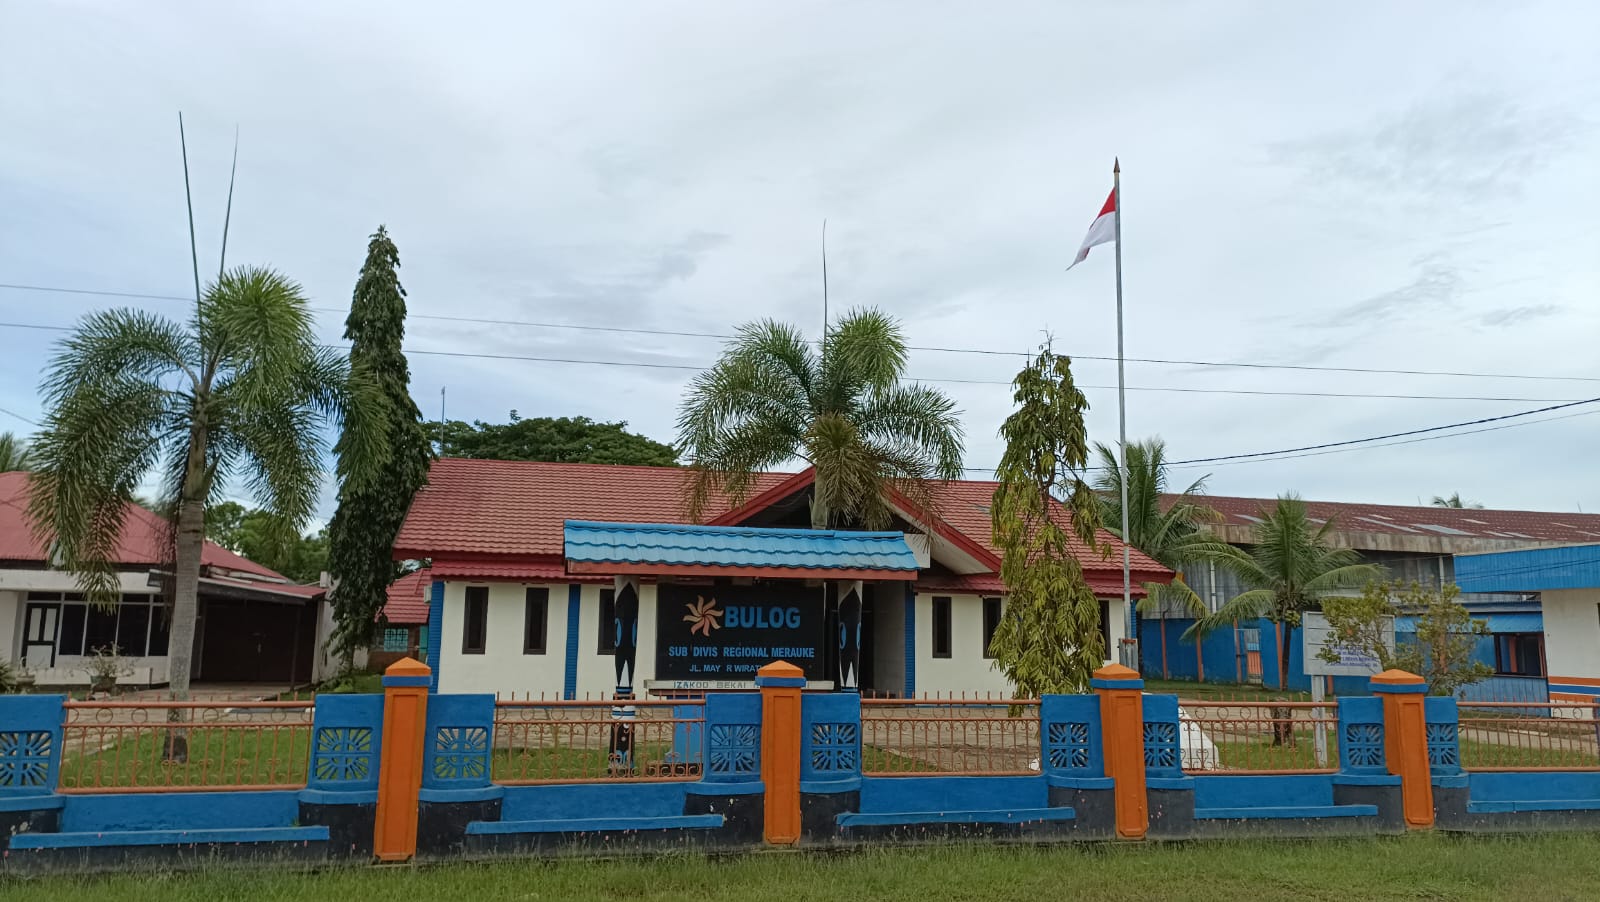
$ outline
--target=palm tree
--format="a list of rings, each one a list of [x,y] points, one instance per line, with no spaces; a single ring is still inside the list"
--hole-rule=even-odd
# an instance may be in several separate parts
[[[1261,521],[1253,528],[1253,541],[1247,550],[1215,541],[1198,544],[1193,550],[1200,560],[1209,560],[1234,574],[1247,589],[1192,626],[1184,638],[1204,635],[1217,628],[1242,620],[1263,618],[1282,626],[1278,659],[1280,689],[1287,689],[1290,637],[1301,612],[1316,608],[1324,596],[1359,588],[1369,582],[1384,579],[1384,571],[1378,565],[1362,563],[1354,550],[1332,547],[1329,538],[1336,526],[1332,518],[1316,528],[1308,518],[1305,503],[1293,493],[1280,497],[1272,509],[1259,511]]]
[[[1429,503],[1433,506],[1456,509],[1483,509],[1484,505],[1477,502],[1463,500],[1459,492],[1455,492],[1449,497],[1435,495]]]
[[[1162,496],[1167,494],[1168,478],[1165,441],[1158,437],[1128,445],[1129,543],[1171,570],[1180,571],[1183,566],[1201,560],[1197,548],[1212,541],[1202,529],[1204,524],[1216,520],[1219,515],[1202,501],[1207,477],[1200,477],[1183,490],[1174,501],[1163,510]],[[1104,528],[1121,538],[1121,507],[1122,471],[1116,451],[1100,442],[1095,444],[1101,464],[1094,484]],[[1170,584],[1146,583],[1146,597],[1138,607],[1146,613],[1159,610],[1164,601],[1177,603],[1198,619],[1210,613],[1204,600],[1179,577]]]
[[[898,322],[877,310],[853,310],[827,330],[820,353],[793,326],[769,320],[743,325],[715,365],[695,378],[679,412],[679,444],[690,460],[689,515],[698,520],[720,493],[739,504],[748,496],[755,475],[800,457],[816,469],[810,521],[814,529],[852,522],[870,528],[886,528],[892,517],[883,489],[892,485],[926,513],[933,511],[930,481],[960,478],[964,438],[954,402],[936,388],[902,383],[908,352]]]
[[[18,471],[25,471],[31,469],[32,459],[27,443],[10,432],[0,433],[0,473]]]
[[[45,426],[35,443],[29,512],[36,532],[54,546],[92,604],[116,605],[119,584],[112,562],[128,502],[143,478],[156,468],[165,476],[160,509],[176,512],[171,534],[174,574],[169,680],[173,698],[188,698],[206,506],[217,502],[228,477],[240,476],[261,505],[292,524],[305,523],[318,496],[325,445],[322,427],[327,420],[364,424],[381,414],[382,399],[371,390],[370,380],[351,375],[343,358],[316,343],[301,287],[270,270],[246,267],[222,273],[198,300],[194,316],[182,324],[143,311],[122,309],[91,314],[58,347],[41,384],[48,410]],[[359,429],[344,433],[358,463],[343,464],[370,479],[381,470],[381,446]]]

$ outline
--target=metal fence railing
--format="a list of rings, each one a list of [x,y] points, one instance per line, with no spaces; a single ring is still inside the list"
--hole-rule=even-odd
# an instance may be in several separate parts
[[[501,699],[496,702],[491,759],[491,779],[502,784],[695,780],[701,776],[704,721],[702,700],[553,701]]]
[[[1180,743],[1183,769],[1190,773],[1284,774],[1333,772],[1338,769],[1337,730],[1337,709],[1334,704],[1280,701],[1241,701],[1203,702],[1183,701],[1180,706]]]
[[[1038,701],[998,698],[991,700],[935,700],[919,702],[862,699],[862,772],[872,776],[895,776],[936,773],[976,775],[1036,774],[1040,750],[1040,713]]]
[[[305,786],[314,708],[309,703],[294,701],[149,701],[66,701],[59,788],[67,793],[286,788]]]
[[[1600,704],[1584,702],[1548,702],[1536,705],[1523,701],[1495,702],[1458,702],[1460,762],[1463,769],[1481,771],[1506,770],[1534,771],[1547,770],[1600,770]]]

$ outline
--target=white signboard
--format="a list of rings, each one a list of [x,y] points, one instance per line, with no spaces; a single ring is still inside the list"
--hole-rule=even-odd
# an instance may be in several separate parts
[[[1340,646],[1324,615],[1318,612],[1307,612],[1302,615],[1302,658],[1306,673],[1311,676],[1370,676],[1380,672],[1381,665],[1377,656],[1365,650]],[[1394,617],[1387,617],[1384,623],[1383,642],[1392,653],[1394,648],[1395,636]],[[1321,651],[1329,647],[1336,649],[1339,659],[1339,663],[1330,663],[1322,658]]]

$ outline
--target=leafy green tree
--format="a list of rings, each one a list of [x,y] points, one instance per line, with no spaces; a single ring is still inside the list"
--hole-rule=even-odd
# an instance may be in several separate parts
[[[1006,444],[997,473],[999,482],[991,508],[993,540],[1002,553],[1001,575],[1007,590],[1006,606],[989,651],[1021,697],[1086,691],[1093,672],[1104,662],[1106,651],[1100,629],[1100,604],[1084,576],[1073,544],[1095,548],[1100,502],[1082,476],[1090,452],[1083,415],[1089,404],[1072,379],[1069,357],[1054,355],[1049,341],[1013,381],[1015,409],[999,430]]]
[[[1482,638],[1492,634],[1486,621],[1475,619],[1459,600],[1460,589],[1452,583],[1441,588],[1426,587],[1414,582],[1408,585],[1375,582],[1367,584],[1359,597],[1325,598],[1322,607],[1330,629],[1340,644],[1375,656],[1383,669],[1398,669],[1424,676],[1431,694],[1451,697],[1461,688],[1492,676],[1494,669],[1484,662],[1473,660],[1472,655]],[[1407,614],[1416,616],[1416,640],[1398,643],[1391,647],[1387,641],[1386,621]],[[1324,648],[1318,655],[1333,664],[1339,661],[1337,649]]]
[[[1199,560],[1208,560],[1234,574],[1247,589],[1185,632],[1186,640],[1238,621],[1264,618],[1281,627],[1278,660],[1280,688],[1286,688],[1292,628],[1298,624],[1300,612],[1318,608],[1322,599],[1336,593],[1359,589],[1367,583],[1384,578],[1384,571],[1377,565],[1361,563],[1355,551],[1331,546],[1330,537],[1336,526],[1332,517],[1317,528],[1308,519],[1305,503],[1295,494],[1282,495],[1272,509],[1259,511],[1261,521],[1254,526],[1251,546],[1244,549],[1214,541],[1197,544],[1193,550]]]
[[[1199,547],[1212,541],[1201,527],[1218,519],[1218,514],[1203,502],[1205,477],[1195,480],[1164,508],[1162,499],[1169,489],[1165,442],[1157,437],[1128,445],[1129,543],[1174,572],[1200,560]],[[1100,520],[1103,527],[1121,539],[1121,505],[1122,471],[1116,450],[1098,442],[1094,445],[1101,464],[1094,485],[1100,504]],[[1171,583],[1145,583],[1146,597],[1138,607],[1145,612],[1159,611],[1164,602],[1176,603],[1194,617],[1205,617],[1209,606],[1180,577]]]
[[[1432,506],[1457,509],[1483,509],[1484,505],[1477,502],[1463,500],[1459,492],[1455,492],[1449,497],[1435,495],[1430,502]]]
[[[689,516],[699,520],[720,494],[738,503],[748,497],[755,475],[800,458],[815,468],[811,520],[814,529],[855,523],[869,528],[885,528],[893,518],[883,490],[893,486],[925,513],[934,509],[930,483],[960,478],[964,437],[953,400],[932,387],[903,383],[908,351],[898,321],[874,309],[853,310],[827,330],[820,352],[792,326],[769,320],[743,325],[714,366],[694,378],[678,418],[679,444],[690,461]]]
[[[399,256],[395,245],[381,225],[369,242],[368,253],[355,287],[343,337],[351,341],[350,360],[373,378],[386,400],[386,419],[380,426],[389,457],[383,480],[372,481],[349,476],[341,484],[338,507],[328,529],[328,565],[334,582],[331,598],[335,624],[331,650],[350,667],[356,649],[370,645],[381,628],[387,588],[402,572],[392,557],[393,543],[415,494],[426,481],[431,454],[418,409],[409,392],[409,366],[402,349],[406,315],[405,292],[398,278]]]
[[[31,469],[32,462],[27,443],[10,432],[0,433],[0,473],[18,471],[25,471]]]
[[[91,313],[58,347],[43,376],[47,418],[32,450],[36,457],[28,514],[44,542],[52,543],[92,604],[115,605],[119,586],[113,560],[128,501],[145,475],[156,469],[166,476],[162,509],[174,511],[172,542],[175,575],[170,644],[170,689],[176,699],[188,696],[206,512],[230,477],[239,476],[261,505],[286,522],[302,524],[311,514],[319,486],[324,445],[320,424],[329,420],[355,427],[381,414],[383,399],[338,356],[318,345],[300,287],[272,270],[244,267],[225,272],[198,299],[193,317],[181,324],[143,311],[123,309]],[[347,427],[341,440],[340,471],[373,479],[383,470],[382,442],[369,430]]]
[[[439,440],[439,456],[481,459],[658,466],[677,466],[677,451],[671,446],[628,431],[626,422],[597,422],[585,417],[545,417],[521,419],[513,409],[508,424],[492,424],[479,421],[468,423],[460,421],[430,422],[425,426],[428,437]]]
[[[213,502],[206,511],[205,534],[206,539],[230,551],[242,554],[241,531],[244,519],[250,510],[240,503],[233,501]],[[150,510],[149,505],[140,504]]]

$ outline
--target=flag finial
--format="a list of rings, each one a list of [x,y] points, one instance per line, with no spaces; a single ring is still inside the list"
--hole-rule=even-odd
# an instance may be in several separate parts
[[[1114,174],[1120,174],[1120,159],[1115,157],[1114,158],[1114,163],[1113,170]]]

